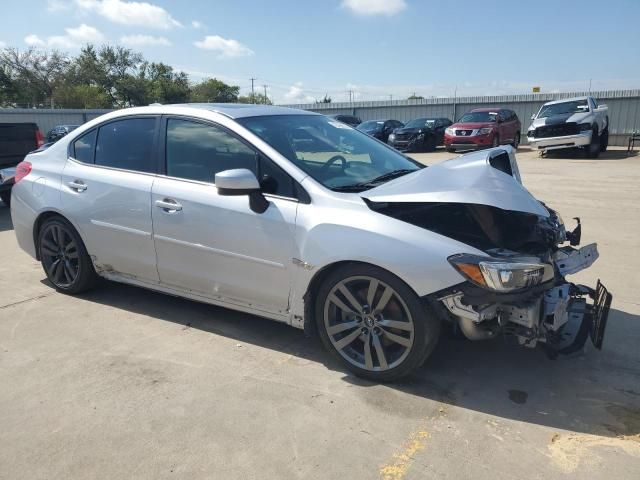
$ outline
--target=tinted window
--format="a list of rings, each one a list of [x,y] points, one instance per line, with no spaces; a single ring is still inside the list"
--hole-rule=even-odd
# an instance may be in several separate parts
[[[287,197],[294,198],[296,197],[294,190],[294,181],[289,175],[269,159],[260,156],[259,176],[261,188],[264,193],[274,194]]]
[[[80,162],[89,163],[94,163],[94,158],[97,130],[93,130],[77,139],[74,143],[74,158]]]
[[[167,123],[166,146],[166,159],[167,175],[174,177],[213,183],[216,173],[229,169],[246,168],[256,173],[256,153],[234,136],[222,128],[211,125],[186,120],[174,119],[169,119]]]
[[[95,164],[116,168],[152,173],[156,171],[155,165],[151,155],[156,120],[152,118],[130,118],[109,123],[100,127],[99,129],[95,155]]]

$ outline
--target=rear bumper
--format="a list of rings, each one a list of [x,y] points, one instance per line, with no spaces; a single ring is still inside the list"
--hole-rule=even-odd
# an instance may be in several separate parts
[[[529,145],[540,150],[549,150],[587,146],[591,143],[592,132],[590,131],[576,135],[565,136],[545,138],[541,138],[527,137]]]

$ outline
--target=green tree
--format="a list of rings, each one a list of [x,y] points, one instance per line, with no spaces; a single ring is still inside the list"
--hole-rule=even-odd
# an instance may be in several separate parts
[[[254,94],[249,94],[245,96],[238,97],[238,103],[253,104],[266,104],[271,105],[272,103],[270,99],[263,94],[259,93],[252,93]]]
[[[240,87],[229,85],[215,78],[212,79],[206,79],[201,82],[196,84],[191,88],[190,99],[191,102],[211,103],[234,103],[238,102],[239,93]]]
[[[316,100],[316,103],[319,104],[327,104],[332,103],[332,98],[325,94],[324,98],[320,100]]]
[[[424,97],[420,95],[416,95],[415,93],[413,94],[406,99],[409,100],[420,100],[424,99]]]
[[[67,56],[57,51],[47,52],[30,48],[24,51],[13,48],[5,48],[0,54],[0,65],[5,75],[10,79],[13,86],[21,89],[17,97],[30,99],[30,103],[35,105],[48,103],[52,109],[55,105],[54,94],[55,89],[63,83],[69,66],[69,60]]]

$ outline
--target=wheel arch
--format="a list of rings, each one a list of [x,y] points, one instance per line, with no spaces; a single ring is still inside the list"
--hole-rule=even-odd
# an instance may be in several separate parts
[[[39,213],[36,218],[33,225],[33,234],[32,232],[36,256],[36,258],[39,262],[41,260],[38,245],[38,238],[40,230],[42,226],[47,220],[52,218],[57,217],[61,218],[69,223],[76,231],[84,243],[84,240],[80,231],[74,223],[70,219],[60,212],[56,210],[47,210]]]
[[[385,267],[369,262],[357,260],[340,260],[325,265],[316,272],[308,283],[306,290],[303,296],[304,306],[304,331],[307,336],[313,336],[317,335],[316,329],[317,325],[315,315],[315,304],[319,288],[323,281],[332,273],[338,269],[348,265],[356,265],[369,266],[381,269],[396,277],[404,283],[417,295],[414,288],[410,285],[397,274]]]

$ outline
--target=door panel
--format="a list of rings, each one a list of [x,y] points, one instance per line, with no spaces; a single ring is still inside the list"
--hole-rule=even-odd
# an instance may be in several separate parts
[[[158,177],[154,182],[152,193],[154,235],[160,281],[169,286],[186,288],[220,300],[243,304],[274,313],[284,313],[288,306],[292,260],[294,249],[294,231],[297,202],[270,197],[270,205],[266,212],[258,214],[250,210],[248,196],[220,196],[213,185],[170,178]],[[166,201],[181,208],[167,208]]]
[[[95,262],[103,268],[148,281],[158,281],[155,252],[152,235],[151,210],[150,200],[153,176],[145,174],[98,167],[68,160],[63,171],[62,180],[62,203],[64,211],[79,226],[89,254],[95,257]]]

